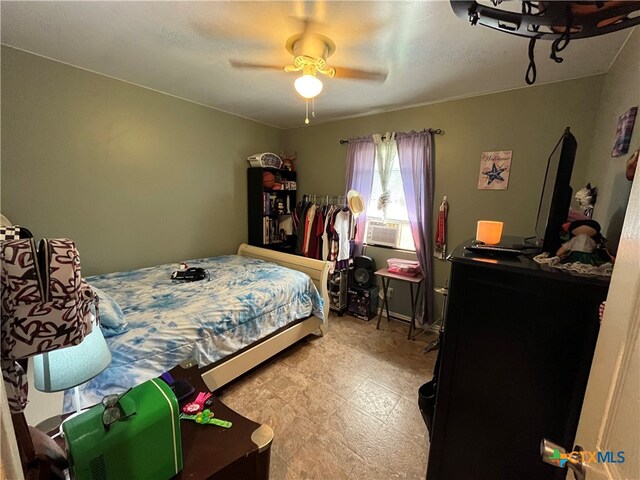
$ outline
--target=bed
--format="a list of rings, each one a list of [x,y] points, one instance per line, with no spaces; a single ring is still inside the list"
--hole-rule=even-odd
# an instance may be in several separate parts
[[[204,382],[213,392],[311,333],[324,334],[328,328],[328,301],[326,288],[329,263],[242,244],[236,254],[188,261],[189,266],[206,268],[211,279],[197,282],[177,283],[170,281],[170,273],[177,268],[174,264],[95,276],[87,279],[90,284],[108,293],[120,304],[128,322],[128,331],[106,339],[112,354],[112,361],[105,371],[79,388],[82,408],[97,403],[108,393],[117,393],[163,373],[178,364],[190,366],[197,362]],[[66,391],[63,411],[73,410],[71,391]]]

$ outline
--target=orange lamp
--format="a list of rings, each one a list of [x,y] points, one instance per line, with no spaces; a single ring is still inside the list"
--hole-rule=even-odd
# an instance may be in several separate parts
[[[503,227],[503,222],[493,221],[478,221],[477,226],[476,241],[491,245],[498,244],[501,239]]]

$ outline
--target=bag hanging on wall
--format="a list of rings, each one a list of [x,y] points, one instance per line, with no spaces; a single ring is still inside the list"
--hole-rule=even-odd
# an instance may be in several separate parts
[[[42,239],[37,250],[33,238],[2,241],[0,257],[2,262],[1,278],[2,296],[1,336],[3,376],[5,380],[10,405],[14,411],[21,411],[26,404],[26,383],[22,377],[25,373],[14,361],[56,349],[79,344],[92,329],[90,306],[94,304],[98,315],[98,297],[81,276],[79,254],[73,241],[69,239]]]

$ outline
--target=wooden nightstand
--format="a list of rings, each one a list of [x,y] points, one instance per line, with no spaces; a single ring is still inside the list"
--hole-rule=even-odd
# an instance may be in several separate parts
[[[228,429],[212,425],[201,425],[191,421],[180,421],[183,462],[183,470],[173,478],[179,480],[234,480],[238,479],[257,480],[268,480],[269,474],[271,446],[273,438],[273,431],[268,425],[262,425],[247,419],[225,405],[218,399],[214,397],[214,402],[210,409],[216,417],[232,422],[233,426]],[[194,366],[187,368],[177,366],[169,371],[175,380],[185,380],[195,388],[194,393],[179,403],[181,407],[194,400],[198,393],[209,391],[200,375],[198,367]],[[64,440],[57,436],[56,442],[65,450]],[[58,432],[57,427],[48,433],[52,435]],[[57,423],[68,416],[57,417]]]
[[[216,397],[211,408],[216,417],[233,422],[233,426],[227,429],[211,425],[202,425],[189,421],[180,421],[184,468],[174,479],[204,480],[249,479],[264,480],[269,479],[270,454],[274,431],[268,426],[259,424],[247,419],[225,405]],[[184,404],[194,400],[198,393],[209,391],[201,378],[197,365],[186,369],[176,365],[170,372],[174,379],[187,380],[195,389],[194,393],[180,403],[181,408]]]

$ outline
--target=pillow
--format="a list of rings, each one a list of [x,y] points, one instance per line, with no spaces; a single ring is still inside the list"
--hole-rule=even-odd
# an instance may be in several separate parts
[[[104,337],[109,337],[121,334],[128,330],[126,320],[121,308],[115,300],[105,292],[94,286],[90,286],[99,298],[99,316],[100,326]]]

